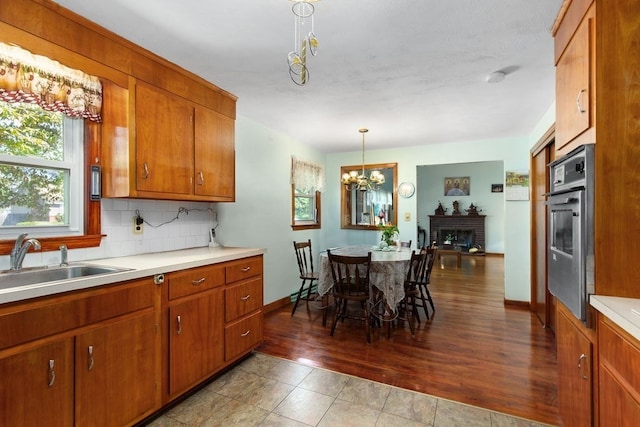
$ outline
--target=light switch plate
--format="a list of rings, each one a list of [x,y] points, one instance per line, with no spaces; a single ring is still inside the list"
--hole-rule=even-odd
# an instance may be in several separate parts
[[[405,212],[404,216],[404,220],[406,221],[410,221],[411,219],[411,213],[409,212]]]

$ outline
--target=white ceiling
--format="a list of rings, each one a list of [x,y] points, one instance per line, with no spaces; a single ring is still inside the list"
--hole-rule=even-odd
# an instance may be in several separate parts
[[[370,128],[366,141],[367,149],[528,136],[554,100],[553,41],[550,30],[563,0],[322,0],[315,3],[315,33],[319,41],[318,55],[307,59],[310,77],[306,86],[298,86],[290,80],[286,58],[293,47],[294,18],[289,0],[116,0],[98,2],[82,0],[56,0],[63,6],[204,78],[238,97],[237,114],[325,152],[358,151],[362,142],[358,128]],[[485,83],[487,75],[500,69],[508,74],[502,83]]]

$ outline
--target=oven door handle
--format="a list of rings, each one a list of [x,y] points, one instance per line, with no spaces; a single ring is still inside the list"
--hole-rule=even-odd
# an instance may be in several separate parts
[[[579,198],[569,197],[565,199],[563,200],[565,201],[554,201],[548,200],[545,205],[564,205],[573,204],[579,202]]]

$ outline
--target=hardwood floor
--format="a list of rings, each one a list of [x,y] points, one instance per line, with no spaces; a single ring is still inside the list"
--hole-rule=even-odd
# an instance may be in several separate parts
[[[416,324],[416,335],[412,338],[407,324],[394,327],[391,338],[387,338],[386,329],[373,328],[372,343],[367,345],[362,323],[339,324],[333,337],[329,336],[330,325],[323,327],[321,311],[312,306],[308,312],[302,303],[292,318],[290,305],[265,315],[264,343],[257,351],[316,367],[320,367],[387,384],[554,425],[560,425],[557,404],[557,376],[554,337],[525,306],[504,304],[504,264],[502,256],[465,256],[459,269],[453,256],[437,260],[432,273],[430,289],[437,310],[428,322],[421,311],[422,324]]]

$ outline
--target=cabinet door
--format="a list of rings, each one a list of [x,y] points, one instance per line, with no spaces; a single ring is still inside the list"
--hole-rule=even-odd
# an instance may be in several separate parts
[[[235,124],[234,120],[202,107],[196,107],[195,132],[195,195],[210,196],[230,201],[235,200]]]
[[[556,123],[556,149],[560,150],[576,137],[588,129],[591,125],[591,101],[592,97],[590,76],[592,44],[592,19],[587,15],[579,26],[565,50],[559,59],[556,68],[556,100],[557,104]]]
[[[193,108],[191,104],[180,98],[143,84],[137,83],[136,88],[135,118],[136,122],[136,187],[138,191],[147,191],[180,194],[193,194],[193,161],[194,157],[193,114]]]
[[[58,341],[21,353],[0,359],[0,426],[36,426],[40,425],[57,426],[68,426],[73,425],[73,399],[74,393],[73,374],[73,337],[64,340]]]
[[[156,409],[156,392],[159,370],[156,361],[156,329],[155,314],[151,312],[95,329],[76,337],[76,426],[105,426],[128,425]]]
[[[221,289],[216,289],[198,295],[195,297],[171,306],[169,310],[169,370],[169,393],[173,395],[184,391],[207,377],[223,364],[223,353],[224,309],[223,294]]]
[[[560,308],[561,304],[559,302],[556,321],[556,334],[558,367],[559,411],[565,426],[570,427],[574,426],[579,427],[592,426],[592,345],[588,338],[583,335]]]

